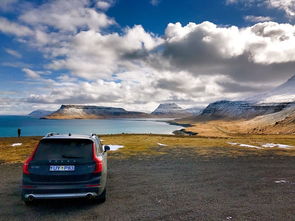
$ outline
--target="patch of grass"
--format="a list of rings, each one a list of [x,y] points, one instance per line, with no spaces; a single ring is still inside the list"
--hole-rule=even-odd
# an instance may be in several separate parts
[[[233,146],[229,144],[229,142],[246,144],[258,146],[267,143],[276,143],[289,145],[295,147],[295,136],[287,136],[285,137],[273,135],[255,135],[247,136],[222,138],[220,137],[186,137],[167,135],[119,134],[121,135],[104,135],[100,136],[103,140],[103,144],[113,144],[122,145],[125,147],[116,151],[112,151],[109,153],[109,157],[114,158],[130,158],[128,157],[144,158],[173,153],[176,157],[180,157],[184,154],[188,154],[205,157],[217,157],[224,156],[228,157],[251,156],[279,155],[286,156],[295,156],[295,149],[288,149],[288,150],[275,148],[259,149],[254,149],[243,147]],[[21,138],[0,138],[0,163],[16,163],[23,162],[33,151],[41,137],[23,137]],[[14,143],[22,143],[22,146],[10,146]],[[168,146],[165,146],[158,145],[158,143],[164,144]]]
[[[23,137],[19,138],[13,137],[9,137],[11,138],[0,138],[0,162],[11,163],[18,163],[22,162],[32,153],[34,149],[41,137]],[[14,143],[22,143],[22,145],[20,146],[10,146]]]
[[[249,155],[270,155],[268,154],[295,156],[295,148],[294,149],[287,150],[275,148],[261,149],[254,149],[243,147],[233,146],[228,143],[239,143],[260,146],[266,143],[277,143],[289,145],[295,147],[295,137],[281,138],[283,137],[277,137],[273,135],[269,137],[267,136],[255,136],[227,138],[205,137],[182,137],[166,135],[111,135],[107,136],[102,136],[103,142],[105,144],[115,144],[124,145],[125,147],[115,152],[111,152],[110,156],[113,157],[126,158],[135,156],[140,157],[140,156],[157,155],[165,154],[173,151],[174,155],[178,153],[180,157],[184,150],[185,149],[189,149],[191,153],[201,156],[211,157],[222,156],[235,157]],[[159,147],[158,143],[164,144],[168,146],[159,146],[162,148],[156,148]]]

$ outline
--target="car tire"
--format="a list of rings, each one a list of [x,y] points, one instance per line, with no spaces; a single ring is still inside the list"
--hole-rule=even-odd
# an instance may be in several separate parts
[[[24,201],[25,205],[27,206],[31,206],[35,205],[35,201],[26,201],[28,200]]]
[[[106,200],[106,187],[103,192],[98,196],[95,198],[95,202],[99,204],[102,203],[104,203]]]

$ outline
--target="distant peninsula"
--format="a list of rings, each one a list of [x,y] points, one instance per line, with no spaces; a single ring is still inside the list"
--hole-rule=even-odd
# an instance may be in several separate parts
[[[174,103],[163,103],[158,106],[152,113],[148,113],[135,111],[128,111],[122,108],[114,107],[99,106],[85,105],[64,104],[57,110],[53,112],[49,112],[38,110],[33,112],[29,115],[35,114],[36,118],[38,116],[43,119],[98,119],[121,118],[180,118],[192,116],[198,114],[200,110],[197,108],[184,109],[176,104]]]
[[[117,118],[142,118],[149,117],[149,114],[143,113],[144,112],[126,111],[125,109],[121,108],[109,107],[99,106],[77,105],[61,105],[61,107],[56,111],[46,116],[42,117],[42,119],[96,119]]]
[[[46,116],[54,112],[52,111],[45,110],[38,109],[38,110],[33,111],[27,115],[34,118],[41,118]]]

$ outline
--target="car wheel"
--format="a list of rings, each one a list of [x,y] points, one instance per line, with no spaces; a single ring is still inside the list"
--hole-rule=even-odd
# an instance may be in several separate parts
[[[95,202],[99,204],[102,203],[104,203],[106,200],[106,187],[103,192],[98,196],[95,198]]]
[[[24,201],[25,205],[27,206],[31,206],[35,205],[35,201],[26,201],[28,200]]]

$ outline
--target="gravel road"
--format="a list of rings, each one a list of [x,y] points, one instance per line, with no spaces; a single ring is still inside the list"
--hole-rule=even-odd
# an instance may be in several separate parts
[[[94,205],[85,200],[41,201],[33,207],[26,207],[20,199],[21,164],[0,164],[0,220],[72,220],[123,220],[221,220],[295,220],[295,159],[291,157],[267,156],[258,157],[253,156],[233,158],[227,157],[204,157],[193,155],[190,150],[186,148],[182,152],[181,156],[174,157],[173,151],[165,155],[141,158],[117,159],[113,158],[109,159],[108,199],[104,204]]]

